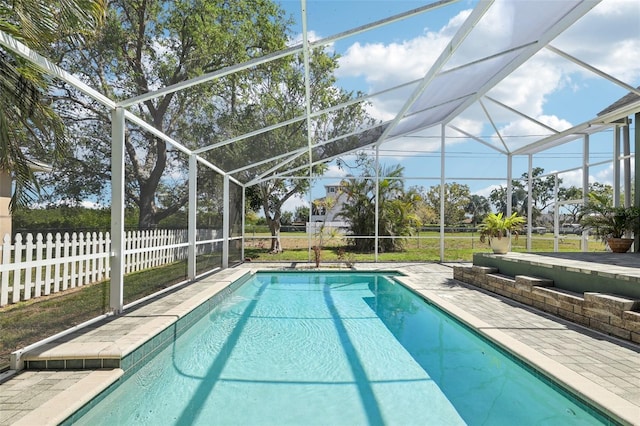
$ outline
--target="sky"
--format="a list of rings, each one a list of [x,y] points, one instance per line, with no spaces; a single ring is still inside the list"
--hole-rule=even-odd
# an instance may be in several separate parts
[[[340,55],[337,84],[345,89],[372,93],[423,77],[473,8],[476,1],[463,0],[390,25],[335,42],[326,48]],[[566,129],[593,118],[602,110],[626,94],[627,90],[547,50],[543,49],[488,93],[492,97],[557,130]],[[640,5],[637,0],[604,0],[553,41],[552,45],[634,87],[640,86]],[[308,37],[312,40],[321,39],[399,13],[432,3],[428,1],[354,0],[339,1],[307,0]],[[506,158],[497,152],[452,130],[447,130],[445,171],[448,181],[467,184],[473,193],[487,196],[492,189],[506,182]],[[420,133],[420,137],[406,137],[380,146],[382,164],[400,164],[405,167],[405,177],[421,177],[407,180],[405,185],[429,187],[440,183],[440,131],[438,127]],[[472,60],[504,42],[504,23],[510,20],[510,9],[498,4],[488,19],[477,26],[477,37],[457,56],[460,62]],[[514,145],[530,139],[524,135],[537,134],[543,129],[490,102],[484,103],[501,135],[508,135]],[[541,167],[548,173],[580,167],[582,158],[582,139],[534,156],[533,167]],[[470,108],[452,123],[486,140],[497,141],[495,129],[487,122],[485,112],[478,106]],[[372,99],[369,113],[378,120],[392,119],[411,93],[405,90]],[[610,130],[591,137],[590,163],[611,159],[613,134]],[[316,198],[324,195],[323,185],[336,183],[347,173],[332,163],[325,178],[317,182],[311,196]],[[299,0],[281,0],[280,5],[297,21],[291,38],[300,40],[302,32]],[[590,168],[590,182],[612,183],[611,163]],[[582,171],[573,170],[561,174],[564,186],[581,186]],[[513,178],[527,172],[528,156],[514,157]],[[297,205],[308,204],[308,200],[295,199],[285,205],[285,210],[293,211]]]

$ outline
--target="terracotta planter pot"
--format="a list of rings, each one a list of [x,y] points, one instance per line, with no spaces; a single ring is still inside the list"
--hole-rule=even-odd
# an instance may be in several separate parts
[[[634,239],[630,238],[610,238],[607,240],[607,244],[613,253],[626,253],[630,248],[633,243]]]
[[[490,241],[490,246],[495,254],[503,254],[507,253],[510,249],[510,244],[511,242],[509,237],[495,238],[491,237],[489,243]]]

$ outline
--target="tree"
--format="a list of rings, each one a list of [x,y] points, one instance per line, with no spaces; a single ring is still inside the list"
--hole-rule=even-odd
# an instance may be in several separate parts
[[[270,157],[294,152],[309,145],[307,120],[299,121],[223,147],[211,152],[212,159],[226,164],[229,169],[244,168],[238,175],[242,181],[248,181],[267,172],[267,177],[246,192],[253,208],[262,208],[272,235],[270,251],[274,253],[282,251],[280,239],[281,209],[284,203],[293,196],[307,192],[313,178],[325,172],[327,166],[319,163],[310,169],[306,164],[309,158],[307,153],[288,162],[287,167],[293,171],[284,178],[267,171],[275,165],[270,162],[265,165],[250,166]],[[222,121],[225,125],[225,133],[235,135],[270,126],[305,115],[306,109],[305,72],[302,55],[296,55],[291,58],[270,63],[251,71],[254,84],[236,93],[235,102]],[[340,139],[339,136],[365,127],[371,122],[362,103],[358,103],[315,117],[312,122],[311,141],[313,145],[336,138],[334,143],[313,147],[313,159],[321,159],[369,143],[380,134],[380,130]],[[324,110],[353,99],[355,94],[341,89],[335,86],[336,79],[334,73],[338,66],[338,56],[328,53],[321,49],[314,49],[310,58],[310,103],[313,111]]]
[[[489,201],[486,197],[475,194],[470,194],[469,201],[464,209],[465,213],[470,214],[471,216],[472,223],[474,227],[491,211],[491,207]]]
[[[583,196],[582,189],[575,186],[572,186],[568,188],[560,187],[558,191],[558,201],[582,200]],[[577,223],[578,221],[579,214],[582,208],[582,204],[562,204],[562,208],[567,211],[570,217],[566,222],[573,223]]]
[[[309,220],[309,215],[310,211],[309,207],[305,206],[297,206],[294,212],[293,221],[296,222],[308,222]]]
[[[0,47],[0,172],[12,171],[15,184],[10,206],[12,210],[31,201],[39,189],[38,182],[31,169],[30,155],[42,155],[47,154],[47,158],[58,157],[65,153],[66,143],[62,122],[50,105],[50,79],[36,66],[18,57],[11,52]],[[101,25],[106,8],[105,0],[91,0],[39,1],[18,0],[10,2],[3,2],[0,6],[0,30],[23,42],[31,48],[42,52],[53,42],[64,39],[75,44],[92,33]]]
[[[282,225],[291,225],[293,221],[293,212],[288,211],[284,211],[282,214],[281,219],[280,221]]]
[[[397,251],[402,249],[404,240],[402,236],[411,235],[415,228],[420,222],[414,210],[420,198],[416,190],[404,191],[403,167],[397,165],[387,168],[381,168],[378,174],[381,178],[378,185],[378,234],[381,238],[379,242],[379,248],[383,251]],[[352,236],[375,236],[375,213],[376,185],[375,180],[365,176],[375,176],[375,170],[370,162],[364,165],[364,169],[360,178],[352,177],[343,180],[341,185],[347,198],[340,215],[349,223],[349,231]],[[375,247],[373,238],[353,238],[350,243],[359,251],[371,251]]]
[[[210,72],[282,49],[286,46],[288,21],[280,7],[270,0],[212,0],[203,2],[194,0],[152,0],[141,2],[114,0],[110,4],[106,26],[96,41],[78,48],[70,43],[57,46],[59,58],[70,71],[115,100],[122,100],[146,93],[156,88],[170,86]],[[184,174],[185,158],[169,147],[165,141],[132,125],[128,125],[125,138],[127,158],[127,201],[139,207],[141,228],[151,227],[181,208],[188,200]],[[238,92],[251,85],[248,73],[238,73],[228,77],[175,92],[136,104],[132,110],[156,128],[191,148],[207,145],[224,136],[217,123],[221,114],[233,103]],[[110,116],[104,109],[68,87],[62,85],[59,89],[58,107],[67,112],[65,119],[72,123],[78,138],[75,148],[76,158],[68,158],[55,178],[56,195],[71,194],[75,197],[86,197],[89,190],[99,195],[108,193],[110,143]],[[162,207],[157,201],[160,192],[170,195]],[[202,133],[201,122],[213,123],[206,133]],[[170,191],[162,190],[163,185],[171,185]],[[169,176],[176,176],[176,182],[169,182]]]
[[[539,218],[544,210],[548,208],[553,203],[554,199],[555,177],[550,175],[543,179],[541,176],[544,172],[544,168],[536,167],[532,169],[532,194],[531,203],[528,202],[528,198],[525,198],[522,213],[525,216],[530,204],[532,208],[532,219],[533,223],[537,223]],[[522,184],[518,183],[518,188],[522,188],[525,192],[527,194],[528,173],[523,173],[521,178],[523,183]],[[562,184],[562,179],[558,179],[558,185]],[[516,185],[515,180],[513,185]]]
[[[597,182],[589,183],[589,193],[591,194],[593,193],[597,197],[603,200],[608,205],[613,205],[613,187],[610,185]]]
[[[419,194],[419,200],[417,202],[414,208],[414,212],[418,218],[422,226],[429,224],[436,224],[438,221],[439,213],[428,202],[422,194],[426,194],[426,190],[421,186],[413,186],[409,188],[409,191]]]
[[[584,216],[586,211],[592,207],[594,201],[599,204],[605,207],[613,206],[613,188],[611,185],[594,182],[589,184],[588,198],[587,202],[590,206],[579,204],[564,204],[562,208],[568,209],[571,219],[566,222],[576,223],[580,222],[582,216]],[[583,198],[582,189],[573,186],[569,188],[559,188],[559,200],[575,200]]]
[[[465,209],[469,203],[470,197],[470,190],[468,185],[455,183],[445,184],[445,209],[443,221],[447,225],[454,225],[459,224],[464,221],[465,215]],[[432,187],[424,194],[424,199],[431,208],[439,214],[440,210],[440,184]]]
[[[511,207],[513,211],[522,214],[525,208],[524,205],[527,195],[526,191],[518,181],[513,181],[511,203]],[[501,186],[490,191],[489,199],[498,211],[506,215],[507,211],[507,187]]]
[[[256,225],[260,219],[256,212],[250,209],[246,209],[245,212],[245,224],[248,225]]]
[[[296,194],[303,193],[309,189],[310,183],[308,180],[300,179],[273,179],[248,188],[246,193],[253,209],[262,209],[268,226],[272,235],[270,253],[278,253],[283,251],[280,239],[280,230],[282,223],[282,207],[286,201]]]

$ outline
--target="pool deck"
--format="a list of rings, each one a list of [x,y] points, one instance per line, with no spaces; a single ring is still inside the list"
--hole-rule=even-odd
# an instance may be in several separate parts
[[[396,270],[406,274],[400,280],[415,291],[492,339],[516,355],[525,359],[604,409],[611,416],[626,424],[640,424],[640,346],[595,332],[454,280],[452,265],[434,263],[384,264],[355,264],[355,270]],[[250,270],[309,268],[309,264],[285,264],[247,263],[236,267],[221,271],[116,318],[93,325],[26,355],[36,359],[67,357],[71,358],[100,353],[103,358],[123,356],[146,342],[159,331]],[[33,425],[58,424],[122,375],[122,368],[107,369],[52,371],[23,371],[0,384],[0,425]]]

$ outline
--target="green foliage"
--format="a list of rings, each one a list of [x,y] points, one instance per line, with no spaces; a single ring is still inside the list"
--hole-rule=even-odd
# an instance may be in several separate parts
[[[224,163],[230,168],[241,168],[240,179],[247,182],[260,177],[273,175],[271,179],[264,180],[248,188],[246,193],[252,210],[262,209],[274,237],[271,241],[271,252],[282,251],[279,235],[282,218],[282,206],[290,198],[308,191],[312,181],[298,177],[312,178],[323,174],[327,167],[325,164],[316,164],[310,171],[307,164],[309,156],[293,155],[308,144],[309,133],[306,122],[299,120],[293,123],[223,147],[215,153],[215,159]],[[231,134],[242,134],[304,116],[306,109],[306,91],[303,55],[295,55],[287,59],[267,64],[251,73],[256,83],[237,95],[237,102],[232,110],[227,111],[221,120],[225,132]],[[335,71],[338,67],[338,57],[322,49],[313,49],[310,59],[310,101],[312,110],[321,110],[353,100],[354,94],[336,87]],[[364,127],[370,120],[362,103],[356,103],[348,107],[317,116],[313,120],[312,143],[317,144]],[[314,157],[327,157],[359,146],[361,139],[354,137],[316,147]],[[286,164],[292,178],[280,177],[273,168],[274,162],[259,164],[266,158],[287,155],[292,155]],[[247,169],[246,164],[257,164]]]
[[[489,196],[491,203],[496,207],[497,211],[501,212],[506,215],[508,205],[507,204],[507,188],[502,186],[499,187],[492,190]],[[513,211],[519,212],[523,213],[524,205],[527,195],[526,190],[520,186],[516,186],[512,186],[511,206]]]
[[[485,242],[492,238],[496,238],[500,239],[509,235],[509,234],[514,235],[516,239],[525,222],[525,218],[520,216],[515,212],[508,216],[504,215],[501,211],[497,213],[489,213],[483,220],[483,222],[479,225],[480,235],[480,241],[484,243]]]
[[[295,222],[307,222],[309,219],[310,210],[309,207],[305,206],[297,206],[294,213],[293,220]]]
[[[110,3],[105,27],[95,42],[83,44],[81,50],[76,45],[60,43],[53,51],[69,71],[111,98],[121,100],[141,95],[160,87],[166,87],[286,48],[289,22],[279,4],[268,0],[212,0],[206,1],[184,0],[152,0],[142,2],[115,0]],[[246,71],[161,96],[132,106],[135,113],[159,130],[192,149],[208,145],[236,134],[233,128],[226,127],[224,121],[227,112],[248,100],[240,95],[259,83],[263,75]],[[180,210],[188,200],[185,171],[186,157],[170,149],[165,141],[128,123],[125,135],[126,155],[126,203],[138,206],[140,227],[150,227]],[[66,158],[50,183],[61,199],[69,193],[80,199],[89,195],[100,197],[108,193],[110,142],[110,115],[102,107],[81,94],[66,87],[59,87],[56,107],[65,113],[65,121],[73,128],[76,158]],[[211,185],[213,194],[218,182],[201,179],[201,186]]]
[[[420,200],[420,195],[414,190],[404,192],[403,167],[397,165],[380,171],[379,175],[386,177],[381,179],[378,186],[379,196],[378,200],[379,212],[378,233],[379,237],[398,237],[396,238],[381,238],[379,242],[379,248],[382,252],[402,250],[405,242],[402,236],[411,235],[420,222],[415,212],[415,208]],[[364,168],[361,178],[349,178],[342,181],[342,189],[347,198],[340,215],[349,223],[349,231],[352,236],[375,236],[375,203],[376,187],[375,180],[364,176],[375,176],[375,172],[369,162]],[[352,238],[349,243],[358,251],[364,252],[374,250],[375,239],[371,238]]]
[[[471,194],[468,185],[460,184],[454,182],[449,184],[445,184],[444,189],[445,194],[444,196],[445,202],[444,223],[447,225],[454,225],[459,224],[465,220],[465,208],[468,206]],[[440,194],[441,188],[439,184],[431,187],[424,195],[425,203],[437,214],[436,218],[439,217],[440,207]]]
[[[589,194],[589,199],[587,203],[581,211],[579,220],[581,225],[589,230],[601,240],[605,242],[610,238],[622,238],[633,233],[640,232],[640,207],[612,207],[611,202],[606,193],[589,193]]]
[[[559,201],[578,200],[582,200],[582,189],[574,186],[568,187],[570,188],[560,187],[558,190],[558,197]],[[568,211],[570,218],[566,219],[567,222],[574,223],[578,222],[578,216],[582,208],[582,204],[563,204],[562,207],[564,210]]]
[[[260,218],[255,211],[254,211],[250,209],[246,209],[245,212],[245,224],[248,226],[257,224]]]
[[[40,187],[37,179],[31,168],[31,160],[52,161],[66,153],[67,147],[63,123],[50,104],[49,93],[50,79],[36,66],[20,58],[12,52],[0,47],[0,172],[11,172],[14,184],[10,207],[13,211],[30,203],[37,197]],[[75,43],[101,24],[106,6],[105,0],[87,0],[39,1],[18,0],[0,3],[0,30],[23,42],[33,49],[42,51],[50,43],[65,38]]]
[[[280,223],[283,225],[291,225],[293,221],[293,212],[287,211],[286,211],[282,213]]]
[[[81,207],[75,207],[62,206],[40,209],[21,209],[14,214],[13,219],[13,229],[19,232],[44,232],[67,231],[109,231],[111,222],[111,212],[109,208],[97,209],[92,209]],[[128,209],[125,213],[125,226],[129,228],[133,228],[137,227],[137,212],[133,209]]]
[[[531,201],[528,200],[528,173],[523,173],[520,179],[512,180],[511,209],[524,216],[528,215],[529,206],[531,206],[532,212],[532,220],[534,224],[538,223],[539,218],[544,210],[548,208],[554,201],[554,194],[555,180],[554,176],[547,176],[543,178],[544,169],[539,167],[532,168],[532,194]],[[491,202],[499,212],[506,214],[507,210],[507,188],[502,186],[491,191],[489,198]],[[558,185],[562,183],[562,179],[558,179]]]
[[[471,194],[468,202],[464,209],[465,213],[470,214],[473,226],[474,226],[481,221],[483,217],[487,215],[490,211],[491,207],[489,201],[486,197],[475,194]]]
[[[532,201],[529,203],[525,195],[525,202],[522,209],[523,216],[528,209],[528,205],[530,204],[532,208],[532,219],[534,223],[537,223],[538,218],[545,209],[550,206],[554,199],[555,178],[551,175],[544,178],[540,176],[544,173],[544,169],[539,167],[532,168]],[[527,193],[528,173],[523,173],[520,181],[514,181],[517,187]],[[558,179],[558,185],[562,185],[562,179]]]

